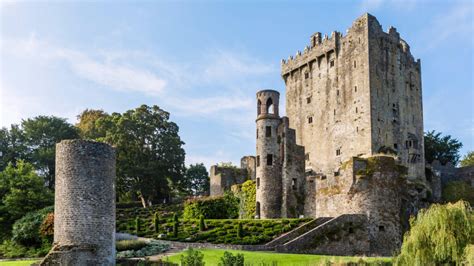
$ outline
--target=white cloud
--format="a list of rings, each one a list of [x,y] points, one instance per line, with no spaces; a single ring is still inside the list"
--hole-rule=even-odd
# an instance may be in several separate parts
[[[186,158],[186,165],[194,164],[199,163],[203,163],[209,171],[210,167],[219,163],[224,162],[231,162],[235,165],[239,166],[241,162],[236,159],[233,160],[231,154],[222,150],[217,150],[217,151],[209,155],[187,155]]]

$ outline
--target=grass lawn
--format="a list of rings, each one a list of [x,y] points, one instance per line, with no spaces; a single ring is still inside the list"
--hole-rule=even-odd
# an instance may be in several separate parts
[[[28,266],[35,262],[37,262],[37,260],[17,260],[15,261],[0,261],[0,266]]]
[[[328,256],[318,255],[288,254],[265,252],[239,251],[240,250],[227,250],[234,254],[239,253],[244,254],[245,263],[251,263],[257,265],[265,263],[265,265],[272,265],[273,262],[277,262],[277,266],[303,265],[301,266],[318,265],[324,262],[329,261],[334,263],[337,262],[357,262],[361,257]],[[222,257],[225,250],[219,249],[199,249],[204,255],[204,260],[207,265],[216,265],[220,262],[220,258]],[[183,252],[177,254],[166,257],[164,261],[168,260],[174,263],[180,263],[180,257]],[[372,261],[377,261],[390,262],[392,258],[385,258],[381,257],[377,258],[365,258],[364,256],[363,260],[367,262]]]

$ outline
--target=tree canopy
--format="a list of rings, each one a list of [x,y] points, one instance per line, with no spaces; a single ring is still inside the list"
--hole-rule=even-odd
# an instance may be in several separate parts
[[[405,235],[400,255],[395,258],[395,265],[462,265],[466,255],[466,247],[474,241],[474,215],[468,203],[463,201],[455,203],[449,203],[445,205],[434,204],[428,209],[421,210],[415,219],[410,219],[411,228]]]
[[[172,187],[182,182],[185,169],[184,165],[185,153],[183,148],[184,142],[180,139],[178,126],[173,122],[169,120],[169,113],[156,106],[143,105],[135,109],[129,110],[122,114],[116,113],[99,118],[96,123],[100,137],[97,140],[106,142],[116,147],[117,151],[117,193],[122,195],[128,192],[136,193],[143,203],[146,207],[149,203],[168,198]]]
[[[470,151],[464,156],[460,162],[460,165],[461,167],[474,166],[474,151]]]
[[[104,137],[99,130],[97,122],[101,118],[107,117],[108,114],[102,110],[85,109],[82,113],[77,116],[78,120],[79,120],[76,126],[79,130],[80,135],[82,139],[97,139],[101,137]]]
[[[437,132],[433,130],[425,133],[424,139],[425,157],[427,162],[431,163],[435,160],[439,160],[441,164],[445,164],[449,162],[456,166],[460,158],[459,149],[463,146],[461,142],[457,139],[453,138],[449,135],[442,136],[442,132]]]
[[[191,165],[186,169],[184,184],[185,188],[190,195],[199,196],[204,196],[209,194],[210,182],[209,175],[203,163]]]

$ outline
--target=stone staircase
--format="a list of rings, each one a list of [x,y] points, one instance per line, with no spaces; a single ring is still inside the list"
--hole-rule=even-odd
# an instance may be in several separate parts
[[[330,220],[332,219],[328,217],[321,217],[310,221],[276,238],[269,242],[264,245],[265,249],[270,250],[271,250],[277,247],[293,240],[313,229]]]

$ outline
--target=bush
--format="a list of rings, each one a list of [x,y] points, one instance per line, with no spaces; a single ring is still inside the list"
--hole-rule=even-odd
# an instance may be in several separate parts
[[[202,216],[200,217],[199,226],[199,230],[201,231],[205,231],[206,227],[205,223],[204,216]]]
[[[159,224],[160,222],[159,217],[159,213],[157,212],[154,213],[154,218],[153,220],[155,233],[158,233],[159,231]]]
[[[158,254],[163,252],[169,249],[169,245],[158,241],[151,241],[145,244],[147,245],[138,250],[128,250],[117,252],[116,258],[124,258],[141,257],[150,256]]]
[[[141,222],[140,217],[137,216],[135,220],[135,232],[137,236],[138,236],[141,230]]]
[[[238,223],[237,232],[237,234],[238,238],[242,238],[243,236],[243,228],[242,223]]]
[[[420,211],[415,219],[410,220],[411,230],[405,234],[403,243],[400,254],[395,259],[395,265],[461,265],[464,255],[466,246],[473,240],[472,237],[474,233],[474,216],[468,202],[460,201],[453,204],[449,203],[445,205],[434,204],[429,209]]]
[[[51,212],[47,214],[42,223],[40,227],[40,235],[45,238],[51,241],[51,243],[54,235],[54,214],[55,213]]]
[[[145,241],[141,240],[122,240],[120,241],[116,241],[116,249],[117,251],[134,250],[139,250],[148,245],[147,244]]]
[[[49,251],[51,249],[51,245],[47,242],[43,242],[41,246],[37,247],[27,247],[10,240],[5,240],[0,246],[0,257],[10,258],[35,257],[42,257],[46,255]]]
[[[204,264],[204,259],[203,261],[204,256],[203,253],[197,250],[190,248],[183,254],[185,255],[181,255],[181,266],[203,266]]]
[[[204,197],[187,200],[184,207],[184,213],[183,215],[184,219],[199,219],[201,215],[206,219],[231,219],[238,218],[239,204],[239,200],[231,193],[227,193],[223,196],[217,197]]]
[[[444,188],[443,187],[442,193],[443,199],[448,202],[456,202],[460,200],[464,200],[468,201],[471,205],[472,206],[474,206],[474,188],[472,187],[467,183],[463,181],[451,181],[453,182],[448,182]]]
[[[45,238],[40,235],[40,228],[45,218],[49,213],[53,211],[53,207],[48,207],[37,211],[28,213],[20,219],[15,222],[13,226],[12,235],[12,240],[17,243],[28,246],[33,246],[37,247],[40,246]]]
[[[227,251],[225,251],[223,257],[220,258],[220,263],[217,265],[222,266],[244,266],[244,255],[242,254],[236,254],[235,256],[231,253]]]

